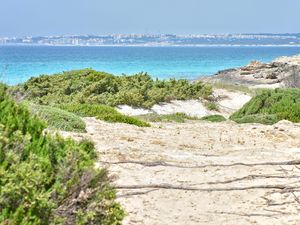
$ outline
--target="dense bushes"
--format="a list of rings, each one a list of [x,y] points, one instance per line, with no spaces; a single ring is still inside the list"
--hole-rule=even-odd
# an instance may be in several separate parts
[[[33,104],[29,104],[29,108],[32,113],[36,115],[44,121],[46,121],[49,128],[61,130],[65,131],[80,132],[85,132],[85,122],[78,116],[74,114],[58,108],[50,106],[45,106]]]
[[[0,84],[0,224],[36,224],[40,225],[47,224],[119,224],[123,217],[123,212],[115,201],[115,192],[110,186],[105,170],[95,169],[94,165],[95,153],[93,144],[88,141],[75,142],[69,139],[65,140],[58,136],[53,137],[42,133],[46,125],[35,117],[31,116],[25,106],[18,105],[7,97],[5,87]]]
[[[31,79],[22,85],[16,88],[16,91],[23,93],[26,98],[40,104],[82,103],[97,104],[102,104],[112,106],[124,104],[140,107],[149,108],[159,102],[165,102],[176,99],[179,100],[192,99],[196,99],[200,97],[206,97],[212,93],[211,87],[205,85],[200,82],[191,83],[186,80],[153,80],[148,74],[139,74],[131,76],[114,76],[110,74],[99,72],[89,69],[72,71],[54,75],[45,75]]]
[[[300,122],[300,89],[276,89],[274,90],[264,90],[256,96],[250,101],[241,109],[232,115],[230,118],[231,119],[239,123],[253,123],[274,124],[280,120],[284,119],[288,120],[292,122]]]
[[[103,120],[109,122],[117,122],[130,124],[135,125],[141,127],[150,127],[150,124],[133,117],[127,116],[120,113],[112,107],[103,105],[88,104],[70,103],[69,104],[65,104],[57,105],[61,108],[69,112],[75,113],[76,114],[80,116],[86,117],[88,116],[95,117],[98,119]]]

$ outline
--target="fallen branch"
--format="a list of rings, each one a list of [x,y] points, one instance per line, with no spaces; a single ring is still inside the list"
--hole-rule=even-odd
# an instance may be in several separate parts
[[[106,162],[101,161],[101,163],[108,164],[136,164],[141,165],[147,167],[154,167],[163,166],[168,167],[187,168],[197,168],[216,167],[226,167],[241,166],[245,166],[249,167],[254,166],[273,166],[292,165],[300,165],[300,160],[287,161],[281,162],[271,162],[251,163],[242,163],[222,164],[214,164],[200,165],[190,166],[174,164],[161,161],[151,162],[138,161],[134,161],[129,160],[129,161],[108,162]]]
[[[126,197],[138,195],[148,194],[149,193],[158,190],[156,189],[152,189],[147,191],[141,192],[132,192],[125,194],[117,195],[117,198],[121,198]]]
[[[165,189],[174,190],[195,191],[207,192],[220,191],[239,191],[243,190],[260,189],[271,189],[290,190],[288,189],[295,190],[300,190],[300,187],[291,187],[283,185],[260,185],[244,187],[240,187],[222,188],[197,188],[185,186],[181,186],[166,184],[151,184],[147,185],[115,185],[114,187],[117,189]]]
[[[299,204],[300,204],[300,200],[299,199],[292,190],[291,192],[294,197],[295,201]]]
[[[208,213],[219,214],[223,214],[234,215],[238,216],[251,217],[267,217],[282,216],[281,214],[272,214],[256,213],[245,213],[229,212],[220,211],[216,211],[214,212],[210,212]]]
[[[272,178],[289,179],[296,178],[300,178],[300,176],[292,175],[294,176],[290,176],[274,175],[249,175],[247,176],[246,176],[239,178],[229,180],[221,181],[210,182],[204,183],[200,183],[201,185],[204,184],[210,184],[208,185],[215,184],[226,184],[235,182],[244,180],[248,180],[258,178],[266,178],[264,179]]]

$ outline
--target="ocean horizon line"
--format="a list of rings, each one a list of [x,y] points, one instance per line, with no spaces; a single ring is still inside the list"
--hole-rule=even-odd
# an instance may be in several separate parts
[[[149,45],[121,45],[117,44],[107,45],[85,45],[59,44],[10,44],[1,44],[0,42],[0,47],[7,46],[26,46],[31,47],[29,46],[35,47],[33,46],[42,47],[42,46],[49,47],[151,47],[200,47],[300,47],[300,44],[292,45],[285,44],[279,45],[248,45],[239,45],[235,44],[231,45],[223,44],[225,45],[219,44],[213,45],[215,44],[207,45],[206,44],[200,45],[153,45],[147,44]]]

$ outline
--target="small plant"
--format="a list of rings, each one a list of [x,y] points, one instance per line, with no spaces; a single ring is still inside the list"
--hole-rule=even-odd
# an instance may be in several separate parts
[[[219,105],[218,107],[217,103],[210,101],[206,101],[204,104],[206,108],[212,111],[219,111]]]
[[[178,113],[163,115],[161,115],[153,113],[152,114],[148,114],[140,116],[137,117],[147,121],[152,122],[172,122],[183,123],[187,120],[195,120],[199,119],[196,117],[192,117],[187,115],[183,113]]]
[[[203,120],[213,122],[221,122],[226,121],[226,118],[224,116],[220,115],[208,115],[210,116],[205,116],[200,119]]]

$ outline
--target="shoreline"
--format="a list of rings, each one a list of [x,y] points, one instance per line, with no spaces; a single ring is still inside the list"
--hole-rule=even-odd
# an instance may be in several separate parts
[[[239,45],[215,44],[209,45],[205,44],[201,45],[152,45],[148,44],[142,45],[120,45],[116,44],[112,45],[69,45],[65,44],[61,45],[41,44],[23,44],[19,43],[21,44],[0,44],[0,47],[11,46],[41,47],[131,47],[160,48],[166,48],[170,47],[170,48],[174,47],[179,48],[192,48],[194,47],[205,48],[205,47],[210,48],[217,47],[232,48],[236,47],[237,48],[241,47],[250,48],[256,47],[260,48],[260,47],[264,48],[273,47],[300,47],[300,44],[296,45],[287,45],[289,44],[281,45],[271,45],[273,44],[267,45]]]

